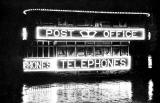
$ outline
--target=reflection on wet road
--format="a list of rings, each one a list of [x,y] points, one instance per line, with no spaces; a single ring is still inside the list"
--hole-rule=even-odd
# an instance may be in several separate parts
[[[37,85],[33,85],[23,84],[22,95],[22,102],[25,103],[132,103],[144,103],[149,102],[152,100],[153,92],[153,87],[154,85],[151,79],[149,80],[143,80],[139,79],[141,80],[107,80],[99,82],[77,82],[57,83],[50,83]]]

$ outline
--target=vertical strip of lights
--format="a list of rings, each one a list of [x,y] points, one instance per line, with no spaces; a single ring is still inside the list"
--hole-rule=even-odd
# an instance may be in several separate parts
[[[148,68],[152,69],[150,68],[152,68],[152,56],[150,54],[148,57]]]
[[[149,101],[152,100],[153,94],[153,85],[154,87],[153,82],[152,80],[149,80],[148,85],[148,93],[149,99],[148,97]]]
[[[22,40],[27,40],[28,36],[27,28],[25,27],[23,27],[22,30],[21,34],[22,38]]]

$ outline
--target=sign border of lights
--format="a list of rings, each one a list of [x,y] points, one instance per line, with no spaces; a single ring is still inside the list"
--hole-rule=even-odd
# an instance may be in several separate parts
[[[37,26],[36,29],[36,39],[43,39],[47,40],[47,39],[62,40],[82,40],[80,39],[85,40],[145,40],[145,28],[132,27],[128,28],[106,28],[102,27],[104,28],[100,27],[102,28],[92,27],[60,27],[44,26]],[[135,37],[129,38],[116,38],[114,37],[110,38],[112,37],[108,38],[90,38],[76,37],[68,38],[58,37],[54,38],[56,37],[52,38],[54,37],[51,38],[41,37],[39,31],[41,29],[58,29],[62,30],[60,29],[67,30],[84,30],[82,31],[87,30],[85,31],[90,30],[96,31],[95,30],[99,31],[110,30],[118,30],[116,31],[125,30],[137,30],[142,31],[142,37],[140,38],[133,38]]]
[[[128,64],[127,67],[114,67],[100,68],[86,69],[87,68],[83,69],[79,68],[80,69],[60,69],[57,67],[57,61],[61,59],[65,60],[82,59],[80,60],[87,59],[88,59],[88,57],[51,57],[53,58],[48,57],[42,58],[43,57],[39,58],[34,57],[24,58],[23,61],[23,71],[26,72],[61,72],[70,71],[68,72],[75,71],[112,71],[116,70],[114,71],[123,70],[130,70],[131,68],[131,56],[109,56],[105,57],[89,57],[90,60],[91,59],[108,59],[106,58],[112,59],[121,58],[119,59],[123,58],[121,59],[126,58],[128,60]],[[45,61],[50,61],[48,62],[52,63],[53,67],[50,67],[50,69],[46,69],[38,70],[40,69],[34,70],[28,70],[24,68],[24,62],[27,61],[37,61],[35,60],[40,61],[38,60]],[[55,63],[56,65],[54,65]]]

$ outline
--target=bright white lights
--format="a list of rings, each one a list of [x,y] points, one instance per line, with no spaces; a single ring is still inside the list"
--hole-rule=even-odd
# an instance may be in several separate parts
[[[128,40],[145,40],[145,29],[143,28],[106,28],[88,27],[62,27],[44,26],[39,26],[37,27],[36,28],[36,39],[42,39],[63,40]]]
[[[148,85],[148,92],[149,100],[152,100],[153,94],[153,81],[151,80],[149,80]]]
[[[152,39],[151,38],[151,34],[152,33],[148,32],[148,40]]]
[[[58,72],[65,71],[105,71],[109,70],[113,71],[120,70],[129,70],[131,67],[131,56],[108,56],[106,57],[89,57],[91,58],[85,57],[62,57],[44,58],[24,58],[23,61],[23,68],[24,72],[28,72],[45,71],[53,72],[58,71]],[[63,60],[64,62],[60,61]]]
[[[150,54],[148,57],[148,68],[152,68],[152,56]]]
[[[27,40],[28,36],[27,28],[25,27],[23,27],[22,30],[22,40]]]
[[[124,14],[137,15],[147,15],[145,16],[150,17],[150,13],[138,12],[114,12],[100,11],[91,11],[77,10],[66,10],[52,9],[27,9],[23,11],[23,14],[27,15],[27,12],[36,11],[41,11],[54,12],[70,12],[83,13],[93,13],[97,14],[95,13],[104,14]]]
[[[46,88],[46,85],[44,88],[44,85],[40,85],[40,86],[24,87],[23,85],[23,91],[21,91],[26,93],[22,95],[24,96],[21,98],[23,99],[23,103],[34,103],[32,102],[37,103],[45,103],[43,102],[47,103],[45,102],[50,103],[57,103],[57,97],[58,99],[57,90],[59,88],[54,87],[50,88]]]

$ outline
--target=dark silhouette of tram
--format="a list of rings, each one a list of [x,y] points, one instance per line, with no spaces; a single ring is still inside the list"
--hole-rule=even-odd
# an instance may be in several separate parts
[[[136,67],[140,70],[144,69],[152,68],[152,58],[150,50],[150,45],[151,35],[150,30],[151,18],[149,13],[135,12],[117,12],[95,11],[67,10],[46,9],[28,9],[23,11],[25,19],[25,23],[22,29],[22,33],[23,45],[22,49],[23,51],[23,70],[25,73],[28,72],[84,72],[99,71],[105,72],[114,71],[134,71]]]

